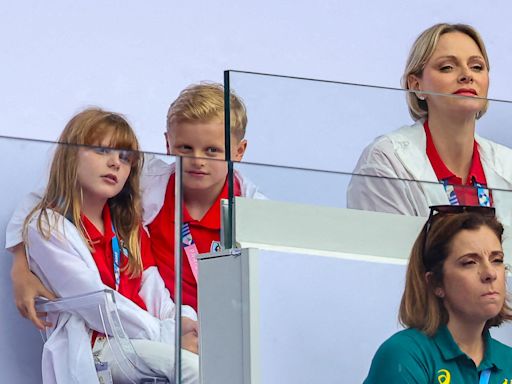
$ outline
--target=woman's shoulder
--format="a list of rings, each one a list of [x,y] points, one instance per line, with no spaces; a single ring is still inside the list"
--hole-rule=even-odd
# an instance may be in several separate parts
[[[417,352],[425,346],[430,346],[433,342],[431,338],[424,333],[414,328],[409,328],[398,332],[393,335],[384,342],[379,349],[380,350],[385,353],[402,354],[416,353]]]

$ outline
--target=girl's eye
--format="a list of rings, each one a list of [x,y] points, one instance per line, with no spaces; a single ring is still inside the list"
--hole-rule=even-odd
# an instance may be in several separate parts
[[[208,149],[207,147],[207,152],[210,153],[217,153],[219,152],[218,148],[213,147],[209,147]]]
[[[126,151],[124,150],[119,152],[119,160],[126,164],[131,164],[132,162],[132,154],[130,151]]]
[[[94,150],[96,153],[101,154],[109,154],[111,150],[110,148],[100,147],[95,147]]]
[[[479,64],[471,66],[471,69],[475,70],[473,71],[477,71],[479,72],[483,70],[483,66]]]

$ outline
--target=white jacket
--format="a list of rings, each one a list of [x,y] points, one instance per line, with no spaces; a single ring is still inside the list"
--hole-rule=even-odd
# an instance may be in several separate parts
[[[419,216],[428,216],[430,205],[449,204],[444,187],[437,179],[426,153],[426,138],[422,120],[411,126],[405,126],[397,130],[379,137],[364,150],[354,170],[347,192],[347,207],[351,208]],[[488,188],[492,189],[492,195],[498,216],[503,223],[510,225],[512,221],[512,191],[512,165],[512,150],[506,147],[478,136],[475,137],[486,177]]]
[[[44,285],[54,292],[59,297],[68,297],[110,288],[102,283],[98,269],[88,248],[74,225],[58,213],[49,210],[49,220],[51,235],[49,239],[44,238],[37,228],[37,220],[33,219],[28,228],[27,246],[30,268],[40,278]],[[42,363],[43,383],[91,383],[98,382],[92,356],[88,330],[92,329],[103,332],[102,320],[97,309],[79,309],[72,314],[62,314],[58,317],[54,332],[44,345]],[[155,266],[146,269],[142,276],[140,295],[147,307],[147,312],[125,297],[115,292],[116,305],[124,329],[129,339],[143,339],[164,342],[174,346],[174,322],[175,306]]]

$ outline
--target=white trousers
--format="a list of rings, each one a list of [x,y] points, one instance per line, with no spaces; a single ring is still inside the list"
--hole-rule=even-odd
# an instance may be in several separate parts
[[[141,339],[136,340],[132,339],[131,342],[137,354],[157,375],[167,377],[170,382],[174,384],[174,346],[165,343]],[[120,370],[119,366],[116,362],[111,349],[105,339],[101,338],[95,342],[94,349],[98,353],[98,357],[101,362],[108,362],[113,377],[114,383],[129,383],[124,373]],[[181,370],[182,384],[199,384],[199,356],[187,350],[182,349],[181,356]],[[137,380],[143,379],[143,376],[133,379]]]

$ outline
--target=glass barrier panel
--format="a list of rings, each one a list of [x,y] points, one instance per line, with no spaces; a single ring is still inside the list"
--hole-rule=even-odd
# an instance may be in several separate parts
[[[443,158],[451,136],[466,140],[470,148],[474,122],[484,157],[494,151],[495,143],[511,148],[512,140],[508,127],[512,117],[512,106],[510,101],[488,100],[479,95],[439,94],[432,92],[416,93],[400,89],[244,72],[227,71],[228,88],[242,99],[246,106],[248,121],[246,131],[247,149],[243,158],[243,162],[348,173],[364,173],[369,168],[381,167],[376,175],[403,178],[424,181],[432,181],[430,172],[415,172],[406,164],[405,170],[397,175],[389,169],[398,166],[395,162],[407,162],[407,156],[417,149],[420,155],[425,152],[425,134],[424,121],[428,113],[429,102],[443,121],[451,122],[451,126],[442,126],[434,122],[430,129],[433,140]],[[425,117],[419,120],[411,118],[408,107],[408,101]],[[483,160],[485,167],[492,166],[484,163],[498,161],[491,158]],[[425,159],[415,158],[416,166],[420,166]],[[392,133],[405,125],[414,127]],[[470,116],[469,123],[464,125],[459,121],[469,121],[464,116]],[[472,116],[483,115],[475,122]],[[500,185],[488,185],[493,188],[504,188]],[[231,107],[231,116],[237,108]],[[447,130],[453,131],[450,136],[446,135]],[[232,130],[238,129],[231,123]],[[403,151],[401,155],[392,152]],[[402,177],[405,172],[410,177]],[[510,185],[510,172],[507,180]]]

